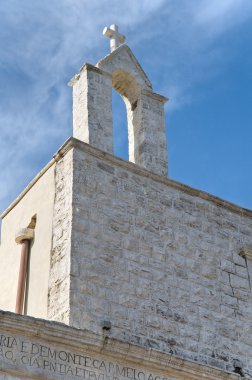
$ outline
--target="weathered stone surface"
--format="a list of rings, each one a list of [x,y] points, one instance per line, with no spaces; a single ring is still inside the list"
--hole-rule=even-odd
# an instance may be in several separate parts
[[[69,83],[73,88],[73,136],[106,152],[113,153],[113,132],[112,109],[112,87],[120,94],[126,106],[128,126],[129,148],[129,160],[149,170],[161,175],[167,176],[168,172],[166,135],[165,130],[164,105],[166,98],[153,92],[151,84],[149,80],[129,48],[124,44],[97,63],[97,67],[87,64],[83,66],[79,72]]]
[[[99,69],[91,65],[86,64],[69,84],[73,87],[73,136],[78,139],[98,148],[110,153],[113,153],[113,134],[112,111],[112,81],[111,76]]]
[[[72,193],[72,211],[66,214],[66,220],[72,225],[70,271],[68,280],[69,287],[56,291],[51,306],[50,317],[65,321],[55,310],[59,309],[57,300],[63,298],[69,306],[69,324],[76,327],[86,328],[101,334],[101,321],[111,321],[110,336],[121,340],[175,354],[196,361],[235,372],[234,359],[243,362],[243,370],[252,374],[252,361],[251,357],[252,343],[250,331],[252,327],[251,291],[246,261],[239,254],[241,247],[251,243],[251,235],[239,233],[239,225],[246,225],[252,230],[251,213],[208,195],[146,171],[132,164],[103,153],[80,142],[76,142],[73,149],[60,161],[57,173],[64,169],[63,163],[72,160],[69,171],[64,173]],[[63,188],[59,187],[56,197],[54,226],[58,225],[58,209],[62,208],[60,201]],[[60,252],[68,252],[70,242],[62,230]],[[65,226],[62,218],[60,225]]]
[[[32,276],[41,287],[43,306],[38,308],[39,296],[33,288],[30,312],[34,307],[45,315],[48,289],[48,318],[67,324],[44,321],[0,312],[0,379],[27,379],[154,380],[237,379],[241,377],[252,378],[252,304],[251,289],[252,267],[252,212],[200,191],[167,179],[167,151],[164,118],[164,104],[168,99],[153,92],[149,80],[127,45],[118,47],[119,36],[107,29],[106,35],[114,34],[113,52],[98,63],[96,67],[86,64],[70,83],[73,87],[73,122],[74,138],[65,143],[54,158],[3,215],[14,212],[7,225],[11,234],[13,221],[31,212],[38,217],[38,224],[48,222],[48,227],[36,231],[34,244],[45,249],[38,253],[43,260],[35,260],[28,272],[26,291],[28,297]],[[130,161],[137,165],[113,157],[113,129],[111,99],[113,87],[124,100],[127,111]],[[20,231],[17,242],[33,236]],[[50,280],[43,271],[48,273],[50,257]],[[33,196],[24,198],[28,192],[34,192]],[[5,289],[5,305],[9,294]],[[5,245],[5,252],[9,252],[10,245]],[[13,210],[19,203],[20,211]],[[8,276],[4,274],[3,285]],[[40,270],[45,277],[41,280]],[[48,195],[50,202],[44,202]],[[44,191],[49,184],[49,192]]]
[[[86,331],[82,331],[54,322],[49,322],[28,317],[24,317],[0,311],[1,324],[0,329],[0,380],[42,379],[49,380],[72,380],[76,379],[99,380],[193,380],[201,378],[208,380],[238,380],[238,375],[234,374],[205,365],[201,365],[173,355],[159,352],[149,348],[140,347],[111,339],[105,334],[99,335]],[[242,364],[237,360],[237,366]]]
[[[48,317],[51,319],[59,320],[65,323],[69,323],[69,311],[70,301],[69,297],[70,283],[70,268],[72,224],[72,200],[73,196],[72,189],[73,173],[72,150],[70,152],[58,161],[55,170],[55,198],[53,216],[53,229],[51,255],[50,271],[48,289]]]

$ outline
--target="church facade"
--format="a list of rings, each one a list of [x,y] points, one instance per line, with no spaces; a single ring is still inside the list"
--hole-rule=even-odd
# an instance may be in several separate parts
[[[252,376],[252,296],[251,287],[252,265],[252,212],[211,195],[167,178],[168,172],[167,149],[164,119],[164,104],[168,99],[154,92],[151,83],[128,46],[119,44],[124,40],[114,25],[104,31],[111,41],[111,53],[95,65],[85,64],[69,84],[73,87],[73,135],[58,151],[46,166],[2,215],[2,239],[0,249],[1,322],[0,327],[0,379],[60,379],[123,380],[235,379]],[[129,162],[113,156],[112,88],[122,96],[127,110],[129,145]],[[27,252],[27,264],[23,272],[19,266],[20,250],[23,258]],[[25,287],[21,286],[20,273],[24,275]]]

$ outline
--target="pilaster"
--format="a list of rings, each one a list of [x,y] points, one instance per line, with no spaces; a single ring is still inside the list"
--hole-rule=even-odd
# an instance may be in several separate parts
[[[69,82],[69,85],[73,87],[73,136],[78,139],[106,152],[113,153],[113,133],[112,110],[112,80],[110,75],[99,69],[89,64],[85,64],[78,74]]]
[[[165,129],[164,106],[165,103],[168,99],[149,90],[142,90],[140,96],[136,110],[134,112],[133,119],[134,131],[130,134],[135,136],[131,139],[129,139],[130,160],[143,167],[159,175],[168,176],[167,146]]]

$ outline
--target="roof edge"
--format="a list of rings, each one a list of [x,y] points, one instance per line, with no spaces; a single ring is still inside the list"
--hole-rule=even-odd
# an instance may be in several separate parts
[[[4,211],[0,214],[0,219],[2,219],[17,205],[28,192],[36,183],[51,167],[56,162],[60,159],[60,157],[58,153],[63,151],[65,146],[68,146],[69,142],[71,139],[70,137],[60,148],[53,157],[38,173],[28,184],[24,189]]]
[[[73,148],[81,150],[93,156],[110,162],[116,165],[124,168],[139,175],[146,177],[187,194],[193,196],[206,200],[217,206],[244,217],[252,218],[252,210],[244,208],[231,202],[210,194],[204,191],[194,188],[171,179],[154,173],[131,162],[124,160],[109,153],[105,152],[71,136],[59,149],[54,155],[52,159],[49,162],[36,176],[21,193],[0,216],[1,220],[16,206],[25,195],[35,184],[40,178],[52,165],[58,161]]]
[[[208,380],[218,379],[227,380],[236,380],[240,379],[239,374],[233,373],[226,370],[214,367],[208,364],[203,364],[187,358],[169,353],[156,350],[152,348],[145,347],[107,336],[103,336],[94,332],[87,330],[78,329],[56,321],[50,320],[45,320],[28,316],[23,316],[9,312],[0,310],[1,326],[3,333],[7,332],[21,338],[24,336],[32,342],[37,342],[40,344],[45,341],[54,346],[65,347],[67,343],[68,348],[77,352],[87,351],[94,355],[98,355],[117,362],[123,359],[132,366],[136,366],[154,372],[168,374],[162,378],[170,377],[179,379],[186,378],[193,380],[201,378]]]

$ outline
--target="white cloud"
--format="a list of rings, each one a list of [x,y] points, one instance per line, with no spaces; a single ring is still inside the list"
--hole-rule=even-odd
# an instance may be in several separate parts
[[[247,18],[251,16],[250,12],[252,11],[252,2],[249,0],[213,0],[209,1],[203,1],[198,9],[195,14],[195,20],[197,23],[206,25],[214,33],[220,33],[247,19]]]
[[[94,63],[108,52],[108,43],[101,35],[103,27],[112,23],[119,23],[122,33],[128,33],[128,42],[143,55],[143,66],[147,65],[152,78],[156,79],[156,89],[171,98],[171,108],[175,109],[191,102],[190,89],[195,82],[202,80],[212,59],[218,59],[218,50],[212,52],[209,46],[218,36],[251,16],[252,2],[244,0],[183,0],[179,1],[169,0],[134,0],[122,1],[112,0],[108,1],[54,0],[35,1],[3,0],[0,4],[1,21],[0,40],[1,51],[0,58],[0,131],[1,135],[0,144],[0,209],[4,208],[50,157],[55,149],[71,134],[71,90],[66,87],[66,83],[85,61]],[[162,78],[157,77],[155,72],[162,72]],[[193,61],[194,69],[190,69]],[[150,41],[155,41],[155,47]]]
[[[153,2],[148,0],[119,2],[114,0],[110,1],[87,1],[71,0],[32,2],[27,0],[21,1],[9,0],[0,2],[1,21],[0,42],[1,46],[0,67],[3,83],[0,93],[2,100],[0,107],[0,183],[2,184],[0,192],[0,208],[3,209],[18,193],[41,167],[45,162],[45,155],[49,159],[53,152],[71,133],[71,90],[66,87],[67,82],[83,63],[85,59],[94,63],[101,57],[99,50],[104,54],[108,52],[108,41],[104,41],[101,35],[102,29],[106,24],[117,22],[123,27],[127,25],[133,28],[141,21],[142,22],[165,2],[161,0]]]

